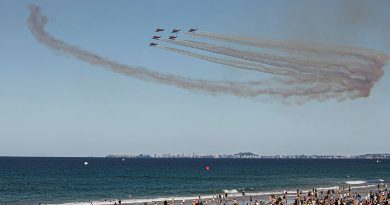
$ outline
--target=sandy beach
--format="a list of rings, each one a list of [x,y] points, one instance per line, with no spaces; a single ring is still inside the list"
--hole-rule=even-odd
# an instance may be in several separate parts
[[[263,192],[242,192],[240,193],[236,190],[227,190],[223,193],[212,195],[185,197],[175,197],[144,199],[107,199],[103,201],[95,201],[80,203],[66,203],[62,205],[149,205],[262,205],[266,204],[283,205],[289,204],[290,205],[322,204],[347,205],[351,204],[356,205],[368,205],[375,204],[388,205],[390,202],[390,194],[387,184],[382,183],[375,185],[361,185],[362,182],[358,181],[351,181],[350,184],[342,187],[314,188],[310,190],[290,190]]]

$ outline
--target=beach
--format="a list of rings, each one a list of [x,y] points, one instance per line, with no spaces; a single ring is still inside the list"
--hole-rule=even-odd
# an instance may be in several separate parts
[[[390,203],[390,193],[388,189],[388,185],[384,183],[380,183],[376,185],[361,185],[365,181],[349,181],[346,187],[313,188],[312,190],[285,190],[278,192],[252,192],[247,193],[243,191],[239,194],[237,190],[225,190],[225,192],[219,194],[213,195],[186,197],[174,197],[147,199],[110,199],[102,201],[93,201],[81,203],[76,203],[79,205],[262,205],[266,204],[283,205],[290,204],[288,205],[325,204],[333,204],[338,205],[347,204],[362,205],[379,204],[386,205]],[[74,203],[67,203],[66,205],[76,204]]]

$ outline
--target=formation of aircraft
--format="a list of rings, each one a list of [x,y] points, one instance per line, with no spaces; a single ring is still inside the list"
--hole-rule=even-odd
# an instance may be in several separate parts
[[[171,33],[177,33],[181,31],[181,30],[176,28],[172,30],[171,29]],[[161,28],[157,28],[156,27],[155,32],[161,32],[165,30],[166,29]],[[159,40],[161,37],[162,36],[158,36],[156,35],[151,38],[154,40]],[[168,39],[173,40],[174,40],[178,37],[176,36],[172,35],[168,37]],[[155,47],[159,44],[155,42],[152,42],[148,45]],[[198,30],[197,28],[191,28],[187,31],[190,32],[194,32]]]

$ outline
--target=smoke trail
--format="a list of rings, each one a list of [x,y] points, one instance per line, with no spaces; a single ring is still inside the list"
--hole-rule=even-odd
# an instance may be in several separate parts
[[[276,67],[270,67],[259,64],[244,61],[230,60],[217,58],[199,54],[175,48],[163,46],[159,46],[159,48],[181,54],[186,55],[200,59],[220,64],[229,66],[235,68],[244,69],[262,72],[272,74],[287,76],[295,78],[295,80],[278,79],[274,79],[272,83],[275,85],[284,86],[289,86],[293,85],[295,86],[303,84],[307,85],[308,90],[310,86],[325,87],[333,87],[334,92],[342,90],[346,88],[338,86],[335,82],[334,84],[329,84],[329,80],[325,81],[326,82],[321,82],[314,76],[303,78],[299,73],[295,73],[291,71],[280,69]],[[266,81],[261,81],[263,86],[270,83]],[[252,85],[259,85],[259,82],[251,82]]]
[[[363,79],[368,78],[371,80],[375,80],[383,74],[382,67],[374,67],[373,71],[377,70],[377,72],[366,72],[367,65],[352,64],[347,62],[339,64],[331,65],[327,63],[323,63],[319,62],[315,63],[307,62],[309,61],[303,59],[299,60],[293,59],[278,55],[274,55],[258,52],[246,51],[225,47],[215,45],[201,42],[181,40],[163,40],[170,43],[216,53],[251,61],[282,68],[295,70],[296,71],[302,72],[302,76],[306,73],[315,73],[321,75],[328,75],[333,73],[337,73],[341,75],[348,75],[352,78],[359,78]],[[362,70],[362,73],[357,71]]]
[[[298,68],[300,70],[295,70],[288,67],[281,67],[280,61],[272,61],[254,60],[256,62],[264,63],[268,65],[266,65],[248,62],[249,61],[243,61],[220,59],[215,58],[208,56],[202,55],[179,49],[168,47],[164,47],[164,49],[178,53],[191,56],[199,59],[206,60],[212,62],[230,66],[238,68],[251,70],[273,74],[283,75],[299,79],[311,79],[314,75],[312,71],[306,71],[302,69]],[[197,44],[197,45],[189,44],[185,41],[176,40],[172,41],[167,40],[167,42],[184,46],[201,49],[206,51],[210,51],[215,53],[227,55],[233,57],[240,58],[248,60],[248,59],[252,60],[254,59],[250,57],[248,53],[226,48],[216,49],[214,48],[221,48],[214,45],[208,45],[206,49],[206,47],[201,47],[198,45],[205,45],[204,43],[190,42]],[[322,76],[326,77],[325,73],[326,72],[322,71]],[[233,51],[235,52],[226,52],[227,50]],[[211,46],[214,49],[210,49]]]
[[[351,56],[356,58],[374,62],[375,63],[383,64],[387,61],[389,57],[385,54],[380,52],[365,48],[360,48],[344,46],[335,46],[337,45],[330,46],[319,44],[302,42],[286,41],[282,41],[264,40],[256,38],[216,34],[215,33],[201,32],[192,33],[192,32],[185,33],[191,35],[195,37],[200,37],[229,42],[237,43],[243,45],[264,48],[276,49],[279,50],[294,54],[297,52],[303,52],[313,54],[322,54],[340,56]]]
[[[281,69],[277,67],[273,67],[254,63],[246,61],[230,60],[217,58],[199,54],[184,50],[170,47],[163,46],[159,46],[159,48],[181,54],[189,56],[208,61],[220,64],[225,65],[236,68],[261,72],[270,74],[274,74],[287,76],[292,77],[299,79],[301,78],[301,74],[300,76],[299,73],[285,69]]]
[[[322,101],[330,98],[334,98],[338,100],[351,99],[368,96],[370,90],[372,86],[357,82],[351,82],[346,85],[341,83],[332,85],[321,82],[309,81],[304,79],[294,80],[284,80],[268,82],[269,81],[249,81],[245,82],[225,81],[214,81],[188,78],[154,71],[141,67],[130,66],[119,63],[66,43],[52,36],[45,31],[45,26],[48,20],[45,16],[41,15],[39,6],[30,6],[30,15],[28,19],[28,25],[36,40],[51,49],[66,54],[93,65],[97,65],[106,69],[142,80],[173,86],[183,89],[215,95],[220,94],[228,94],[243,97],[252,98],[263,95],[272,96],[284,99],[292,97],[301,103],[306,100],[315,99]],[[284,68],[278,67],[271,69],[273,67],[263,67],[262,71],[274,74],[278,74],[282,75],[286,72],[288,77],[292,77],[297,74],[287,72]],[[240,67],[238,66],[249,68],[251,64],[241,63],[230,61],[231,66]],[[214,59],[214,62],[224,64],[224,61]],[[261,66],[255,67],[260,71]],[[295,86],[285,86],[290,84]]]
[[[300,61],[296,61],[279,55],[265,54],[260,52],[246,51],[236,49],[228,47],[224,47],[206,43],[193,41],[181,40],[163,40],[166,42],[174,44],[198,49],[241,59],[252,61],[284,69],[289,69],[300,72],[301,77],[305,78],[309,77],[314,81],[329,83],[338,83],[344,86],[349,90],[353,86],[361,85],[359,87],[365,89],[360,91],[365,94],[362,96],[367,96],[375,83],[380,79],[383,74],[383,68],[384,62],[367,64],[351,63],[350,56],[341,56],[344,58],[348,58],[348,60],[339,64],[331,69],[327,66],[333,67],[325,63],[321,63],[319,58],[317,65],[310,62],[305,61],[304,55]],[[322,54],[320,58],[330,60],[334,56]]]

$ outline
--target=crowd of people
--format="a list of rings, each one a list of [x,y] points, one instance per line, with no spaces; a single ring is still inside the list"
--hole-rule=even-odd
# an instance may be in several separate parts
[[[387,184],[378,184],[377,189],[373,189],[369,190],[367,186],[366,189],[357,189],[353,192],[350,186],[347,190],[344,187],[336,189],[322,190],[313,189],[310,191],[304,193],[298,189],[294,201],[289,205],[390,205],[390,193],[387,187]],[[288,205],[287,197],[288,193],[286,192],[278,196],[271,195],[267,204],[274,205]]]
[[[268,201],[260,198],[255,199],[250,196],[245,196],[245,192],[242,192],[242,196],[237,198],[235,197],[228,197],[228,194],[220,195],[207,199],[201,199],[201,197],[192,201],[192,205],[258,205],[390,205],[390,192],[386,184],[380,183],[375,188],[366,186],[366,188],[354,189],[342,187],[336,189],[320,190],[314,189],[304,192],[298,189],[296,193],[289,193],[285,191],[278,195],[274,194],[270,194]],[[185,201],[183,200],[180,205],[185,205]],[[164,205],[170,205],[169,203],[165,202]]]

